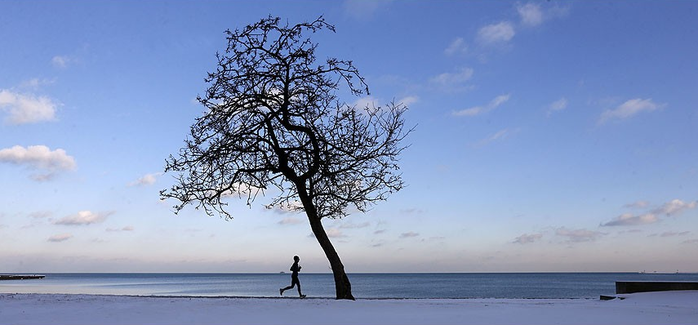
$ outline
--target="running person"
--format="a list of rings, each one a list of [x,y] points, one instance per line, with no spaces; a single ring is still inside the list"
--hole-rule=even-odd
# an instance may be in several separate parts
[[[294,256],[294,262],[290,269],[293,272],[291,278],[291,285],[285,288],[280,289],[280,295],[283,295],[284,291],[292,288],[297,285],[298,287],[298,291],[300,298],[305,298],[306,296],[301,293],[301,285],[298,276],[298,271],[299,273],[302,267],[298,264],[300,260],[299,256]]]

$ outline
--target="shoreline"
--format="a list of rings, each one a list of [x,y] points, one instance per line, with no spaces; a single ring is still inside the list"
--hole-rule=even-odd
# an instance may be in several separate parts
[[[623,294],[624,299],[605,301],[598,299],[498,299],[494,298],[444,299],[361,299],[353,301],[318,298],[305,299],[274,297],[186,297],[62,294],[20,294],[0,293],[0,317],[4,324],[84,324],[107,325],[134,324],[375,324],[588,324],[596,325],[609,324],[695,324],[698,319],[698,291],[675,291]]]
[[[33,293],[11,292],[0,292],[0,299],[3,296],[61,296],[114,297],[137,298],[170,299],[220,299],[279,300],[317,300],[340,301],[352,301],[350,300],[339,300],[333,297],[313,296],[307,296],[302,299],[296,296],[259,296],[213,295],[209,296],[205,295],[149,295],[127,294],[74,293],[43,293],[39,292]],[[521,300],[525,301],[546,300],[556,301],[577,300],[586,300],[593,301],[602,299],[587,297],[565,298],[490,298],[486,297],[470,298],[421,298],[399,297],[367,297],[369,298],[358,297],[354,301],[381,301],[385,300],[402,301],[416,301],[451,300],[455,301],[494,300]],[[611,296],[610,294],[605,296]]]

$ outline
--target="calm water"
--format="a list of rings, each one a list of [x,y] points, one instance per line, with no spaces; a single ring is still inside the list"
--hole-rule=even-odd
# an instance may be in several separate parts
[[[615,292],[615,281],[698,281],[698,274],[651,274],[629,273],[464,273],[452,274],[430,273],[426,274],[349,274],[354,296],[358,298],[597,298],[602,294],[611,294]],[[34,280],[0,281],[0,293],[70,293],[93,294],[203,296],[227,296],[278,297],[278,289],[290,284],[290,274],[121,274],[91,273],[87,274],[46,274],[46,279]],[[334,282],[331,274],[301,274],[300,279],[303,286],[303,293],[311,297],[334,297]],[[297,291],[289,290],[283,296],[297,297]]]

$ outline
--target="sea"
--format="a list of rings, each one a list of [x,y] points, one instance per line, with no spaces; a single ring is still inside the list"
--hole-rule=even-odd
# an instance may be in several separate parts
[[[406,273],[358,273],[349,275],[353,294],[356,298],[371,299],[395,298],[400,299],[457,299],[480,298],[568,299],[598,299],[600,295],[615,293],[615,281],[687,281],[698,282],[698,273]],[[48,273],[44,279],[0,281],[0,293],[108,294],[113,295],[209,297],[279,297],[279,289],[290,284],[290,274],[202,273]],[[334,298],[334,283],[332,274],[309,274],[300,274],[303,293],[309,297]],[[295,289],[284,292],[285,297],[297,297],[299,293]]]

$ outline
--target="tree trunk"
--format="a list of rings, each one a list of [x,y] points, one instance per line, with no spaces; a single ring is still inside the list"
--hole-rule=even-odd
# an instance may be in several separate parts
[[[324,229],[320,219],[315,216],[308,215],[312,231],[326,255],[332,269],[334,277],[336,292],[336,299],[346,299],[355,300],[352,294],[350,281],[344,270],[344,267],[339,256],[328,237]],[[307,209],[305,213],[309,213]]]
[[[317,210],[308,194],[306,185],[302,182],[297,182],[296,185],[301,202],[303,205],[313,233],[324,252],[329,262],[333,272],[335,282],[336,294],[336,299],[346,299],[355,300],[352,294],[350,281],[344,270],[344,267],[338,254],[331,242],[322,224],[321,219],[318,214]]]

